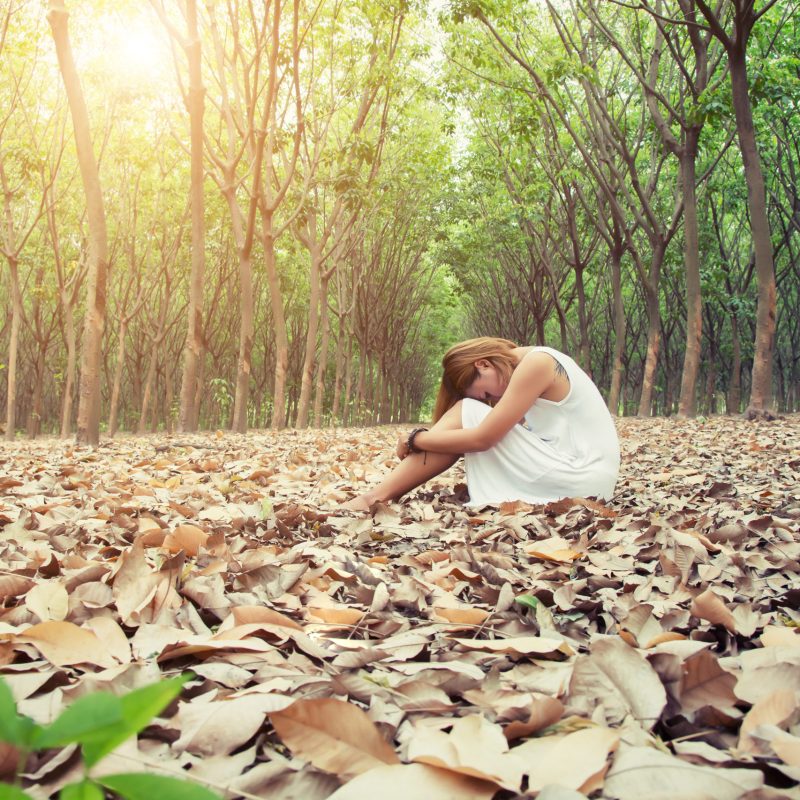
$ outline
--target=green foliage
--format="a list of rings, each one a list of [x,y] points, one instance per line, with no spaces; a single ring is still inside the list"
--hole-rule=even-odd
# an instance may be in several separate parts
[[[139,688],[121,697],[107,692],[95,692],[79,698],[66,709],[49,725],[41,726],[26,716],[18,714],[9,686],[0,678],[0,739],[13,745],[21,752],[20,764],[24,765],[28,753],[73,744],[80,745],[85,771],[84,779],[61,788],[60,800],[102,800],[106,788],[129,800],[150,800],[155,797],[171,800],[216,800],[217,796],[205,788],[186,781],[141,773],[119,774],[95,779],[89,774],[92,767],[124,741],[138,733],[179,695],[182,688],[193,676],[189,674]],[[30,797],[15,786],[0,784],[0,800],[17,800]]]

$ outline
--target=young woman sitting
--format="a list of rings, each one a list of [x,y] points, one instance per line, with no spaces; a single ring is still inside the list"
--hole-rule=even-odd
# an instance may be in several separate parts
[[[397,454],[401,461],[378,485],[348,502],[344,507],[351,510],[367,510],[373,503],[397,498],[449,468],[463,454],[471,505],[497,504],[517,499],[535,504],[573,496],[611,498],[618,475],[620,454],[614,422],[597,387],[572,358],[549,347],[521,347],[506,339],[483,337],[464,341],[452,347],[443,357],[443,374],[431,429],[417,428],[397,441]]]

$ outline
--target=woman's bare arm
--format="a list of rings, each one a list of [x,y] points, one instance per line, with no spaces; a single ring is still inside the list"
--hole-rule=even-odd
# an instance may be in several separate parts
[[[415,439],[415,445],[425,451],[454,454],[483,451],[489,449],[502,439],[524,415],[535,401],[550,387],[555,378],[555,366],[557,362],[547,353],[535,350],[523,358],[513,372],[507,388],[497,404],[477,427],[457,430],[427,431],[420,432]]]

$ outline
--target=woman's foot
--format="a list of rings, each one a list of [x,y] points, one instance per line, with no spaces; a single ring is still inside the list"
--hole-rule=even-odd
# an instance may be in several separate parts
[[[370,507],[379,499],[370,492],[368,492],[357,496],[348,501],[341,506],[341,509],[359,512],[369,511]]]

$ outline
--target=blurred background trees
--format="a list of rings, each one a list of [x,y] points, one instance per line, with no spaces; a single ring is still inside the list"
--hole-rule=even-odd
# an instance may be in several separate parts
[[[49,3],[67,24],[102,193],[106,232],[105,287],[97,283],[97,201],[87,202],[73,123],[44,2],[0,1],[0,250],[0,393],[7,436],[101,432],[390,423],[428,414],[444,348],[462,337],[491,334],[567,350],[592,374],[615,414],[766,413],[800,408],[800,23],[794,2],[654,0],[639,7],[595,0],[388,0],[194,3],[185,1]]]

